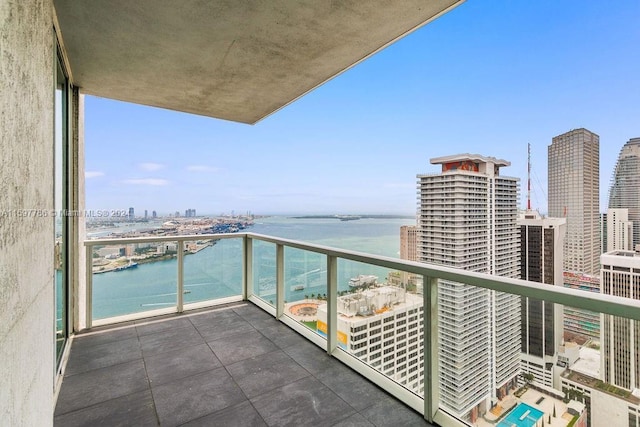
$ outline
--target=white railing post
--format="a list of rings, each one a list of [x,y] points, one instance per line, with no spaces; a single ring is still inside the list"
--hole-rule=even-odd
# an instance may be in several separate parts
[[[337,316],[337,269],[338,259],[334,256],[327,255],[327,352],[332,355],[337,346],[337,326],[338,321]]]
[[[245,235],[243,241],[243,276],[242,280],[243,288],[243,300],[247,300],[254,294],[253,283],[253,239]]]
[[[279,318],[283,315],[284,311],[285,286],[284,285],[285,280],[284,277],[284,245],[278,243],[276,246],[276,318]]]
[[[92,311],[93,294],[92,289],[93,267],[93,246],[87,244],[86,249],[86,267],[85,298],[85,305],[86,303],[85,312],[85,327],[89,330],[92,326],[92,318],[93,316]]]
[[[177,243],[177,294],[176,309],[178,313],[182,313],[184,308],[184,240],[178,240]]]
[[[438,363],[439,356],[438,335],[438,279],[434,277],[423,276],[423,336],[424,366],[423,370],[424,380],[424,416],[427,421],[433,422],[434,418],[439,406],[439,386]]]

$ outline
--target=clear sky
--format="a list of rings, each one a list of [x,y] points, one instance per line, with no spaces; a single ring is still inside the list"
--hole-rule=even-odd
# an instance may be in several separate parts
[[[364,213],[415,214],[417,205],[416,174],[439,172],[429,158],[468,152],[506,159],[513,164],[501,173],[521,178],[521,206],[526,206],[527,142],[532,146],[532,206],[546,213],[547,173],[547,149],[552,137],[576,128],[586,128],[600,135],[600,175],[601,211],[606,208],[609,183],[620,148],[631,138],[640,134],[640,1],[552,0],[471,0],[253,126],[87,96],[85,106],[86,184],[87,209],[123,209],[134,206],[137,215],[154,210],[161,214],[195,208],[199,214],[239,213],[272,214],[350,214]]]

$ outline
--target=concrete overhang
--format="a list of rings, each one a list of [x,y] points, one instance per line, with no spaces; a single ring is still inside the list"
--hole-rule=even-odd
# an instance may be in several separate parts
[[[456,6],[464,0],[346,0],[342,1],[248,0],[207,1],[203,0],[54,0],[56,16],[73,83],[87,94],[246,123],[254,123],[279,109],[402,37]]]

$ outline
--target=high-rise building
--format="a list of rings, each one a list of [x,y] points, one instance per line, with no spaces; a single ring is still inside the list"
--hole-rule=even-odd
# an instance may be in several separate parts
[[[633,236],[634,224],[629,219],[629,209],[617,209],[609,208],[607,211],[607,244],[605,252],[610,252],[618,250],[633,250]]]
[[[600,214],[600,229],[601,239],[600,252],[603,253],[607,252],[608,239],[607,238],[607,213],[605,212]]]
[[[405,225],[400,227],[400,258],[404,260],[417,261],[417,238],[419,230],[417,226],[409,226]]]
[[[144,214],[144,218],[147,219],[148,217],[148,210],[145,209]]]
[[[570,340],[577,338],[581,339],[592,338],[599,341],[600,335],[600,317],[599,313],[584,309],[577,308],[564,305],[564,331],[565,339]],[[583,273],[569,272],[563,272],[563,283],[565,288],[577,289],[589,292],[600,293],[600,276],[588,275]]]
[[[601,365],[602,379],[607,383],[629,390],[640,388],[640,321],[602,314],[601,345],[602,352]],[[601,255],[601,293],[611,295],[640,300],[640,253],[629,251],[613,251]]]
[[[409,226],[405,225],[400,227],[400,258],[404,260],[417,261],[417,242],[419,230],[417,226]],[[415,286],[419,293],[422,293],[422,278],[421,276],[405,272],[398,272],[397,276],[402,284],[411,286]]]
[[[418,175],[420,202],[418,220],[418,257],[420,261],[513,278],[519,278],[518,184],[520,179],[500,176],[500,168],[511,163],[495,158],[469,154],[463,154],[431,159],[431,163],[441,165],[441,174]],[[516,385],[520,361],[520,298],[516,296],[440,279],[438,290],[440,400],[442,405],[462,419],[473,422]]]
[[[634,250],[636,245],[640,244],[640,138],[632,138],[621,149],[611,182],[609,197],[609,208],[626,208],[629,212],[629,220],[633,222],[633,237],[631,250]]]
[[[548,148],[548,213],[550,217],[567,219],[567,232],[564,244],[564,270],[594,275],[599,275],[600,238],[599,191],[599,136],[581,127],[553,138],[552,143]]]
[[[152,218],[157,218],[157,213],[154,209],[152,212]]]
[[[129,220],[133,220],[135,218],[134,209],[133,207],[130,207],[128,211],[128,218]]]
[[[521,297],[521,372],[533,375],[536,381],[549,387],[554,387],[553,369],[557,361],[558,350],[562,342],[563,335],[562,306],[533,298]],[[537,211],[525,211],[518,220],[520,231],[520,270],[522,279],[547,284],[553,286],[563,286],[563,273],[562,258],[563,242],[566,231],[566,220],[562,218],[542,218]]]

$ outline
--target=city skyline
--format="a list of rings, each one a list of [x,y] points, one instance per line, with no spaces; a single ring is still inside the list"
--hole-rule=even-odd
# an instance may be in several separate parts
[[[640,15],[640,5],[635,2],[585,4],[581,2],[468,2],[394,44],[255,125],[247,125],[86,96],[87,207],[91,209],[124,209],[130,206],[170,213],[191,205],[204,214],[235,211],[265,214],[290,213],[379,213],[412,214],[417,210],[413,174],[428,167],[428,158],[454,153],[480,153],[511,161],[510,174],[526,182],[527,143],[532,145],[532,206],[546,214],[546,150],[553,136],[584,126],[601,137],[600,210],[605,210],[609,183],[620,148],[631,138],[640,137],[637,70],[640,64],[636,48],[640,39],[635,23]],[[520,207],[527,205],[521,192]]]

